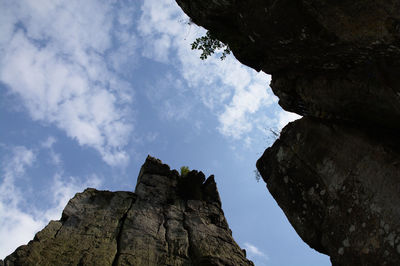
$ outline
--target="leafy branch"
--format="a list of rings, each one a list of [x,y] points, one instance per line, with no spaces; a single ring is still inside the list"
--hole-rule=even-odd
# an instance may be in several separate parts
[[[200,59],[204,60],[206,59],[218,50],[223,49],[222,54],[220,57],[221,61],[225,59],[227,55],[231,53],[229,46],[223,43],[216,38],[208,31],[207,31],[206,35],[196,39],[191,45],[192,50],[198,49],[197,50],[202,50],[202,54],[200,55]]]

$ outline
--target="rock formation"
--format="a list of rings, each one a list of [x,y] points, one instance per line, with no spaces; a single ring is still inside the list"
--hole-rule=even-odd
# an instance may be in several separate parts
[[[257,167],[272,194],[301,238],[313,248],[330,256],[333,265],[400,265],[400,140],[400,5],[400,1],[390,0],[364,0],[342,1],[320,0],[254,0],[246,1],[224,0],[175,0],[195,23],[204,27],[220,40],[228,45],[237,59],[244,64],[272,75],[271,89],[279,98],[279,103],[285,110],[295,112],[305,117],[288,125],[273,146],[267,149],[257,163]]]
[[[213,175],[206,180],[204,174],[193,170],[183,177],[175,170],[170,170],[169,166],[149,156],[140,171],[135,192],[118,192],[100,191],[90,188],[75,195],[64,209],[61,220],[51,222],[26,245],[20,247],[13,253],[5,258],[4,265],[151,265],[254,265],[246,257],[245,251],[240,248],[233,239],[222,210],[219,196]]]

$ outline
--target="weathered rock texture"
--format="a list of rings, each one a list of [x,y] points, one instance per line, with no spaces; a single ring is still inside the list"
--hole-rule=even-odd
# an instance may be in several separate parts
[[[140,172],[135,192],[113,192],[88,189],[72,198],[63,212],[61,220],[51,222],[26,245],[20,247],[5,259],[4,265],[197,265],[254,265],[246,257],[245,253],[234,241],[223,213],[214,177],[210,176],[206,181],[203,172],[192,171],[185,177],[181,177],[178,172],[156,159],[148,157]]]
[[[277,141],[257,162],[257,166],[270,191],[302,239],[312,247],[330,256],[333,265],[400,265],[400,104],[400,0],[354,0],[350,1],[314,0],[175,0],[194,22],[208,29],[216,37],[230,46],[235,57],[244,64],[272,75],[271,87],[279,99],[279,104],[286,110],[305,116],[286,127]]]
[[[329,254],[334,265],[399,265],[400,253],[400,185],[399,178],[400,168],[398,136],[394,135],[382,141],[379,134],[368,134],[356,127],[326,124],[307,117],[287,125],[273,146],[267,150],[257,163],[258,168],[268,185],[268,189],[281,207],[302,239],[319,252]]]
[[[247,1],[231,0],[176,0],[194,22],[210,30],[212,34],[230,46],[236,58],[243,63],[257,70],[272,74],[271,87],[280,100],[280,105],[285,109],[302,115],[353,121],[359,123],[366,123],[400,129],[400,122],[400,50],[400,1],[392,0],[368,0],[342,1],[320,0],[251,0]]]

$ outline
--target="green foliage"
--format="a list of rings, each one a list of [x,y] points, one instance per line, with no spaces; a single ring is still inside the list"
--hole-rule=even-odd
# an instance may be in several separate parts
[[[180,173],[182,177],[185,177],[190,171],[188,166],[182,166],[180,169]]]
[[[220,59],[223,60],[226,58],[226,55],[230,54],[231,51],[228,45],[226,45],[217,39],[208,31],[207,31],[206,35],[196,39],[191,45],[192,45],[192,50],[198,49],[197,50],[202,50],[202,54],[200,55],[200,59],[204,60],[208,58],[207,57],[212,55],[216,50],[223,49],[222,55],[221,55]]]

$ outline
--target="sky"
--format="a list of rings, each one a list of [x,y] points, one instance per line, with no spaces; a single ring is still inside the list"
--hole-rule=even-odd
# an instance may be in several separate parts
[[[263,181],[257,181],[255,174],[255,162],[276,138],[272,131],[278,132],[289,122],[300,117],[280,108],[269,86],[270,76],[244,66],[231,55],[221,62],[218,54],[204,61],[199,59],[200,51],[191,51],[191,42],[205,34],[205,30],[193,24],[173,0],[119,1],[0,0],[0,260],[10,254],[19,246],[26,243],[51,220],[60,219],[63,208],[71,197],[89,187],[105,190],[134,190],[138,173],[148,153],[177,169],[183,166],[202,171],[207,175],[215,175],[225,214],[236,241],[246,252],[256,265],[319,265],[330,265],[328,257],[312,250],[299,238],[269,193]]]

